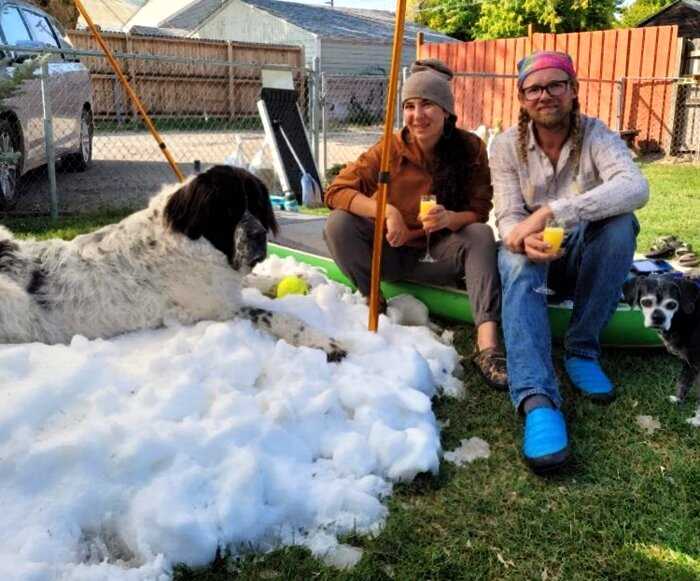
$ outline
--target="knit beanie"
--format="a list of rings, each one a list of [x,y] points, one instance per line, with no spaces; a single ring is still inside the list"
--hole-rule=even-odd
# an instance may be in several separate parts
[[[454,108],[454,97],[451,89],[450,80],[454,77],[451,69],[441,61],[436,59],[422,59],[414,62],[411,67],[411,74],[403,84],[402,95],[402,104],[408,100],[414,98],[426,99],[440,106],[451,115],[455,115]]]

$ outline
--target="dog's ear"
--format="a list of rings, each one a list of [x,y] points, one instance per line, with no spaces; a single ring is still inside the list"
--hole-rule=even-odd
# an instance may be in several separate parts
[[[246,197],[248,210],[260,221],[267,231],[271,231],[276,235],[278,232],[278,226],[271,203],[268,190],[264,183],[256,176],[244,170],[235,168],[240,172],[246,175],[240,180],[243,184]]]
[[[625,281],[622,288],[623,300],[632,307],[638,306],[638,301],[643,281],[643,277],[636,276]]]
[[[680,293],[680,297],[679,301],[681,310],[686,314],[692,314],[695,310],[697,304],[700,297],[700,288],[691,280],[683,279],[679,281],[678,286]]]

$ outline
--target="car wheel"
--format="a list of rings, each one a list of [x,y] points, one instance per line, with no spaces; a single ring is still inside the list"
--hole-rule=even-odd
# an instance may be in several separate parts
[[[0,210],[8,210],[13,208],[17,204],[18,190],[18,168],[20,164],[20,158],[11,159],[13,154],[17,155],[16,136],[15,131],[11,123],[6,120],[0,120]]]
[[[94,129],[92,115],[89,110],[84,109],[81,116],[80,129],[80,148],[78,152],[66,156],[65,161],[65,165],[68,170],[81,172],[86,170],[90,165],[92,158],[92,144]]]

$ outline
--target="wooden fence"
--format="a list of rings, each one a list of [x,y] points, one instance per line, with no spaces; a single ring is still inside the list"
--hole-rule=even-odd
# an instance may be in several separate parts
[[[283,65],[297,68],[294,79],[303,87],[304,54],[301,47],[193,39],[138,36],[121,33],[104,33],[103,37],[113,52],[139,56],[119,59],[120,65],[150,115],[165,117],[207,117],[229,118],[257,116],[257,103],[261,87],[261,66],[269,64]],[[92,79],[94,116],[99,119],[119,119],[125,116],[135,116],[136,112],[124,94],[119,82],[106,59],[102,57],[81,57],[81,61],[90,69]],[[100,50],[97,44],[88,31],[69,31],[69,37],[76,50]],[[162,57],[170,57],[199,62],[195,64],[171,62]],[[208,64],[207,61],[222,63],[243,63],[257,66],[233,66],[222,64]]]
[[[453,85],[460,125],[467,129],[473,129],[482,124],[491,127],[501,124],[504,129],[517,123],[518,112],[516,74],[517,61],[534,50],[559,50],[570,54],[575,64],[580,83],[579,96],[582,111],[588,115],[598,117],[615,130],[636,132],[636,144],[643,150],[669,149],[672,142],[676,83],[668,78],[678,77],[680,69],[680,55],[677,26],[653,27],[564,34],[535,34],[530,38],[522,38],[458,43],[422,44],[419,48],[420,58],[432,57],[442,59],[457,73]],[[495,76],[460,76],[460,74],[487,73]]]

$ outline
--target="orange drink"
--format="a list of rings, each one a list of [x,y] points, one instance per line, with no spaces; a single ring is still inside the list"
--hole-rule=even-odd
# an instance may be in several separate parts
[[[422,196],[420,201],[419,218],[424,218],[430,210],[432,208],[436,205],[436,200],[435,196]]]
[[[564,227],[548,226],[543,231],[543,241],[550,245],[549,253],[554,254],[558,252],[562,244],[564,236]]]

